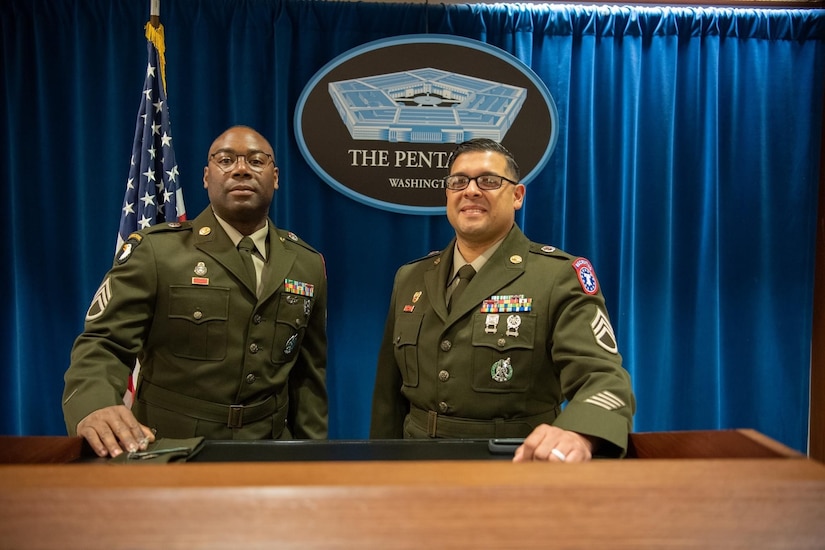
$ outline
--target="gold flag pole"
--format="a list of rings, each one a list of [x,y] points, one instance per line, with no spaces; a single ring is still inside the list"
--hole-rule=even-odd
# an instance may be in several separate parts
[[[151,0],[150,5],[150,23],[153,27],[157,29],[160,25],[159,12],[160,14],[160,0]]]
[[[151,0],[150,5],[150,19],[145,28],[146,38],[151,41],[157,50],[158,54],[161,76],[161,80],[164,90],[166,90],[165,55],[165,43],[164,28],[160,21],[160,0]]]

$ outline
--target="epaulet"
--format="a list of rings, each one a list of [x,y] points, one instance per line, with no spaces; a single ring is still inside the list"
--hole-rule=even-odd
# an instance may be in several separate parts
[[[191,229],[191,221],[183,221],[181,222],[177,222],[159,223],[138,232],[138,234],[150,235],[150,234],[174,231],[188,230]]]
[[[441,251],[439,250],[435,250],[430,252],[425,256],[421,257],[408,262],[405,265],[415,264],[424,260],[431,259],[433,258],[441,255]]]
[[[290,231],[283,230],[278,228],[276,231],[282,243],[291,242],[299,245],[316,254],[320,254],[317,250],[301,239],[294,233]]]
[[[557,248],[554,246],[531,242],[529,248],[531,253],[564,259],[570,259],[573,257],[562,250]]]
[[[123,264],[130,258],[136,247],[140,245],[144,237],[154,234],[172,231],[178,231],[191,228],[191,222],[186,221],[182,222],[177,222],[161,223],[130,234],[122,244],[120,249],[116,252],[115,259],[115,263],[119,265]]]

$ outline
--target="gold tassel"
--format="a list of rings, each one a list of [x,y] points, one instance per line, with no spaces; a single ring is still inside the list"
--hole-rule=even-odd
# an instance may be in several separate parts
[[[165,92],[166,90],[165,61],[165,41],[164,28],[162,24],[160,24],[156,27],[150,23],[147,23],[145,27],[145,36],[154,46],[158,53],[161,75],[162,82]]]

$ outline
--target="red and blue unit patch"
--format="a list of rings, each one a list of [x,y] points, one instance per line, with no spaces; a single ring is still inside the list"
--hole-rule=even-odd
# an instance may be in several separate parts
[[[572,265],[576,272],[580,283],[585,293],[592,295],[596,294],[598,291],[598,282],[593,268],[590,262],[585,258],[578,258],[573,261]]]

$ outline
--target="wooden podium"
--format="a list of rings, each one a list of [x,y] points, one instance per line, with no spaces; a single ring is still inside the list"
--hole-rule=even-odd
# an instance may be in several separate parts
[[[233,461],[148,465],[116,465],[88,458],[79,438],[0,437],[0,548],[435,548],[619,548],[825,548],[825,466],[751,430],[633,433],[628,460],[594,460],[583,464],[514,464],[507,460],[371,460]],[[313,445],[326,456],[345,445],[332,441]]]

